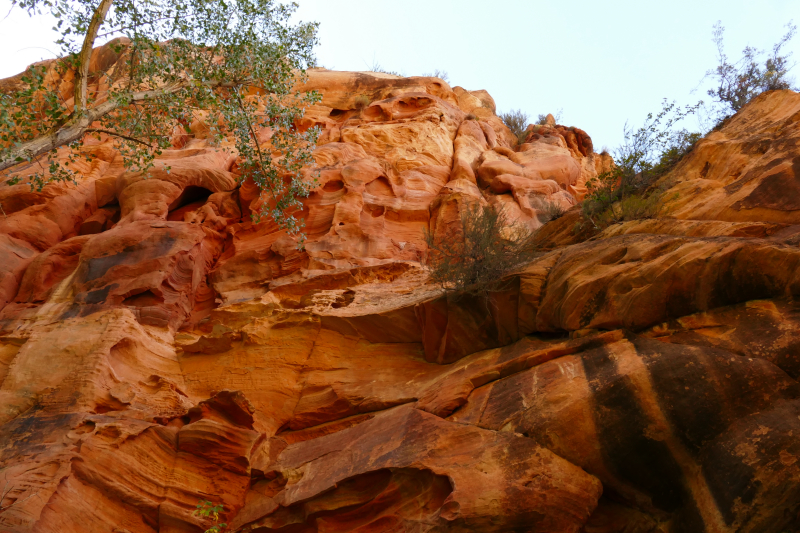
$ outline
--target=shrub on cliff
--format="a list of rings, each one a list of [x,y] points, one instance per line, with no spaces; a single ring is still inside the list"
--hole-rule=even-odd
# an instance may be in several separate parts
[[[546,200],[543,204],[541,209],[538,214],[540,222],[545,223],[561,218],[565,214],[567,210],[558,202]]]
[[[581,206],[583,218],[598,230],[611,223],[643,218],[663,216],[664,186],[655,186],[663,176],[678,164],[700,138],[701,134],[675,129],[677,123],[700,109],[703,102],[682,109],[665,100],[662,109],[656,116],[649,114],[643,126],[636,130],[625,127],[623,144],[613,152],[616,167],[587,182],[588,193]],[[790,22],[785,33],[773,47],[770,54],[749,46],[745,48],[741,60],[731,63],[724,51],[723,40],[724,28],[719,21],[714,27],[713,38],[718,54],[718,65],[706,73],[706,78],[711,77],[717,86],[707,91],[716,105],[711,114],[718,126],[756,96],[770,90],[792,88],[793,81],[788,76],[791,53],[781,55],[783,47],[795,36],[797,28]]]
[[[377,60],[373,59],[373,63],[368,67],[370,72],[381,73],[397,76],[402,76],[401,72],[389,70],[381,66],[381,65]]]
[[[478,292],[499,287],[501,278],[515,267],[532,259],[536,251],[533,239],[533,232],[526,227],[511,220],[506,210],[500,207],[492,205],[482,207],[476,203],[465,205],[461,212],[460,225],[454,235],[441,236],[437,238],[432,234],[426,232],[425,238],[429,249],[428,258],[431,279],[446,289],[468,292]]]
[[[193,135],[192,125],[201,123],[214,142],[230,141],[237,155],[240,179],[251,179],[264,194],[263,210],[254,217],[268,216],[292,233],[301,226],[292,214],[311,187],[299,170],[310,163],[319,130],[298,131],[295,126],[306,106],[320,100],[318,94],[297,92],[294,88],[314,61],[317,24],[290,23],[295,7],[277,4],[272,0],[75,0],[12,0],[11,4],[32,13],[48,12],[56,19],[62,56],[52,62],[30,66],[13,89],[0,95],[0,179],[20,163],[36,164],[41,170],[32,176],[31,187],[40,189],[50,181],[75,181],[78,162],[92,158],[92,151],[83,145],[93,137],[112,139],[126,169],[146,174],[153,166],[155,157],[170,146],[176,130]],[[104,36],[120,36],[109,43],[103,59],[116,59],[106,71],[90,72],[94,41]],[[58,78],[75,81],[72,95],[62,95]],[[266,148],[258,133],[268,127],[273,133]]]
[[[206,500],[201,500],[196,506],[196,510],[191,514],[206,521],[210,521],[213,524],[203,532],[206,533],[220,533],[227,528],[227,523],[219,523],[220,517],[220,513],[224,511],[224,506],[220,504],[214,504],[213,502]]]
[[[676,165],[700,137],[700,133],[691,133],[684,129],[676,130],[676,124],[697,110],[701,103],[683,108],[664,100],[661,111],[657,115],[649,114],[642,127],[634,130],[626,126],[624,132],[624,143],[613,152],[615,167],[587,182],[588,193],[581,205],[583,218],[598,230],[612,223],[643,218],[653,218],[663,215],[664,188],[654,187],[657,181]]]
[[[363,109],[369,106],[371,102],[370,98],[365,95],[360,95],[355,98],[354,103],[356,109]]]
[[[430,77],[435,77],[441,79],[449,84],[450,82],[449,75],[446,71],[439,69],[434,69],[433,71],[428,73],[424,73],[423,76]]]
[[[558,109],[554,115],[554,119],[556,124],[560,124],[562,120],[563,116],[563,109]],[[538,114],[536,124],[539,125],[545,125],[547,122],[547,114]]]
[[[582,205],[582,212],[585,218],[589,220],[596,229],[602,229],[612,224],[635,220],[658,218],[666,214],[666,191],[662,189],[652,190],[632,193],[624,197],[618,198],[605,204],[597,200],[596,191],[589,195]]]
[[[796,35],[797,27],[791,22],[786,25],[787,31],[772,48],[771,54],[750,46],[745,47],[739,60],[732,63],[725,53],[723,39],[725,29],[719,21],[714,26],[712,39],[716,46],[718,57],[718,65],[706,73],[706,77],[712,77],[716,86],[707,92],[721,108],[717,110],[721,120],[735,113],[756,96],[766,91],[793,88],[793,80],[787,76],[792,66],[790,62],[791,52],[781,56],[782,48]]]
[[[528,124],[529,116],[521,110],[512,110],[506,113],[502,113],[500,117],[503,122],[511,131],[519,143],[523,142],[527,133],[526,129]]]

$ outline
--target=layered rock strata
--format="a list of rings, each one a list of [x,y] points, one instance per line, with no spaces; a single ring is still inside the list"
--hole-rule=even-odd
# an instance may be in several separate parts
[[[321,126],[323,133],[314,155],[320,184],[303,204],[308,240],[304,251],[276,226],[249,221],[260,200],[252,184],[238,180],[236,159],[199,137],[177,132],[173,146],[147,176],[127,173],[109,141],[96,141],[77,185],[51,185],[36,193],[26,184],[0,187],[0,482],[0,532],[197,532],[211,525],[191,513],[200,499],[222,504],[229,530],[257,532],[434,531],[643,532],[790,532],[800,527],[800,325],[795,301],[800,295],[800,205],[797,198],[800,95],[787,91],[764,94],[703,140],[665,180],[674,189],[667,218],[617,224],[594,236],[574,231],[578,210],[547,223],[547,203],[568,209],[583,199],[585,182],[610,164],[582,130],[551,124],[531,127],[521,146],[496,116],[494,100],[484,91],[468,91],[435,78],[312,70],[307,85],[324,96],[297,127]],[[452,295],[427,282],[425,231],[446,236],[467,203],[499,204],[537,232],[542,253],[488,294]],[[108,69],[114,60],[99,50],[97,63]]]

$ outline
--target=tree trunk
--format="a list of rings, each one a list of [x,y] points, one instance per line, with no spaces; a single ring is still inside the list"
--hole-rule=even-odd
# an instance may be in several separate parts
[[[113,0],[101,0],[100,5],[96,8],[84,39],[81,51],[78,57],[78,62],[75,79],[74,94],[74,106],[73,113],[76,117],[83,113],[86,109],[88,86],[89,67],[95,40],[99,31],[112,4]]]

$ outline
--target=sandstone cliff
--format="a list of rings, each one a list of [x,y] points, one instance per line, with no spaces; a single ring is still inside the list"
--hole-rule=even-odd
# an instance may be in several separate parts
[[[569,532],[791,532],[800,526],[800,323],[795,301],[800,295],[800,95],[787,91],[763,94],[696,147],[666,180],[675,189],[669,218],[618,224],[587,240],[574,232],[577,210],[544,225],[546,203],[575,207],[585,193],[584,183],[608,165],[582,130],[549,124],[531,129],[522,147],[495,114],[495,103],[485,91],[468,91],[434,78],[313,70],[306,85],[324,95],[299,127],[321,126],[324,131],[315,155],[320,185],[303,205],[308,241],[304,252],[277,227],[248,220],[259,199],[253,185],[238,182],[236,160],[198,136],[180,134],[147,177],[126,172],[108,140],[97,141],[77,185],[50,185],[38,194],[25,184],[0,187],[0,486],[0,532],[198,532],[209,525],[191,514],[200,499],[225,504],[224,519],[232,530],[261,532],[506,531]],[[542,255],[509,278],[503,291],[454,298],[426,282],[424,229],[443,234],[467,201],[502,204],[539,234]]]

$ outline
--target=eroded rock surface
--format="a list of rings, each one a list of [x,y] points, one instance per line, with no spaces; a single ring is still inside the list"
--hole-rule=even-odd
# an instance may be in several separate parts
[[[200,499],[224,504],[224,520],[232,530],[260,532],[534,531],[541,532],[782,532],[800,529],[800,277],[800,188],[800,95],[787,91],[763,94],[695,148],[667,179],[677,193],[669,217],[615,225],[592,237],[574,231],[577,209],[547,224],[548,203],[568,209],[583,199],[586,181],[610,165],[583,131],[549,122],[530,128],[522,146],[500,121],[489,93],[450,86],[441,79],[313,70],[306,85],[324,96],[297,127],[321,126],[323,133],[315,155],[320,184],[303,204],[308,241],[304,250],[272,224],[253,225],[249,217],[261,202],[252,183],[239,182],[235,157],[214,148],[203,137],[180,134],[147,177],[126,172],[109,141],[96,141],[77,185],[51,185],[36,193],[26,184],[0,187],[0,486],[0,532],[195,532],[211,526],[191,513]],[[501,204],[538,233],[542,253],[492,292],[479,295],[448,295],[426,281],[424,230],[446,237],[467,202]],[[109,68],[115,59],[99,48],[96,68]]]

